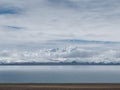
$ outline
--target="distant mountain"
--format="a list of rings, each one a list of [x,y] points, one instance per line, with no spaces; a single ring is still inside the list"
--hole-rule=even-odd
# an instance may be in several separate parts
[[[30,62],[16,63],[1,63],[0,65],[120,65],[120,63],[111,63],[113,62],[109,63],[104,63],[100,62],[102,63],[96,63],[92,62],[90,63],[86,62],[80,63],[82,62],[76,62],[72,61],[74,62],[45,62],[47,63],[43,62],[44,63],[40,62]]]

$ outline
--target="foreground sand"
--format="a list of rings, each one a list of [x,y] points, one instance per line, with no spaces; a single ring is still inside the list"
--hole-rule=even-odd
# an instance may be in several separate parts
[[[0,84],[0,90],[120,90],[120,84]]]

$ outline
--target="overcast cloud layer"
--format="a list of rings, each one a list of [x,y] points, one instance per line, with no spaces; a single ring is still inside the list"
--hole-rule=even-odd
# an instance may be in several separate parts
[[[120,20],[120,0],[28,0],[0,0],[0,43],[15,43],[34,42],[38,42],[48,40],[69,39],[82,39],[91,40],[110,41],[120,41],[119,35],[120,33],[120,24],[119,26]]]
[[[71,43],[80,44],[80,42],[84,43],[84,45],[92,43],[97,44],[110,44],[114,42],[120,42],[120,0],[0,0],[0,50],[2,47],[2,51],[0,53],[0,61],[3,62],[8,62],[11,60],[18,61],[23,60],[22,57],[25,60],[30,60],[34,59],[29,55],[31,55],[30,53],[33,53],[38,52],[36,53],[40,56],[34,56],[34,57],[37,61],[41,60],[40,55],[45,57],[49,57],[45,55],[45,51],[40,49],[40,52],[36,51],[35,52],[36,47],[42,48],[44,46],[51,47],[52,50],[54,46],[58,47],[54,45],[57,43],[57,45],[62,44],[63,46],[66,41],[66,40],[70,40],[70,42],[68,46],[71,45],[74,49],[76,46],[73,47]],[[63,61],[67,59],[68,60],[73,60],[75,59],[80,61],[82,59],[81,58],[88,61],[91,60],[96,62],[96,60],[99,61],[99,59],[104,57],[99,56],[105,54],[108,59],[107,60],[111,60],[112,61],[117,60],[117,62],[120,62],[120,60],[118,56],[116,60],[116,56],[111,57],[102,51],[96,48],[94,53],[93,47],[95,47],[96,46],[88,45],[91,46],[90,51],[86,49],[81,48],[75,49],[77,51],[71,52],[73,51],[69,52],[69,49],[66,49],[65,54],[66,55],[60,55],[64,52],[61,51],[66,47],[59,47],[60,50],[57,50],[56,53],[51,52],[48,48],[44,50],[49,50],[47,51],[48,55],[50,52],[50,58],[45,60],[53,60],[53,58],[57,60],[61,58]],[[14,50],[22,47],[27,47],[28,49],[27,53],[29,53],[28,58],[24,57],[24,52]],[[120,52],[115,50],[111,48],[106,50],[109,52],[110,51],[113,53],[118,53],[117,56]],[[15,53],[17,52],[16,56],[12,57],[11,55]],[[11,51],[5,48],[7,48],[15,49]],[[99,55],[97,56],[93,54],[97,52]],[[4,52],[8,54],[5,54],[8,56],[4,56]],[[19,56],[22,55],[19,53],[23,53],[23,56]],[[104,49],[104,45],[100,47],[102,48],[103,47]],[[102,59],[106,61],[106,58]],[[59,43],[55,41],[60,41]],[[34,52],[29,50],[34,50]],[[93,53],[91,56],[91,52]]]

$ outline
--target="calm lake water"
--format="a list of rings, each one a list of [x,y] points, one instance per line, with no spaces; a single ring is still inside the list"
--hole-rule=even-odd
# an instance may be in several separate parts
[[[120,66],[90,66],[85,65],[81,66],[0,66],[0,83],[120,83]]]

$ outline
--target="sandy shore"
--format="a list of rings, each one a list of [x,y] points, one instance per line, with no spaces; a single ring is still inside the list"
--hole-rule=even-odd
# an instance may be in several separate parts
[[[0,84],[0,90],[120,90],[120,84]]]

